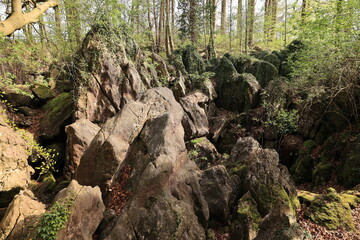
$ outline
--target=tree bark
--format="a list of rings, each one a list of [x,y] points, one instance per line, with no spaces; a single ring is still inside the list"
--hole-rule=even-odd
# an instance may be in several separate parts
[[[198,5],[197,4],[197,0],[190,0],[189,19],[189,26],[190,38],[191,42],[195,45],[197,44],[198,36],[198,31],[197,24],[198,26],[197,15],[198,11],[197,10]]]
[[[5,35],[9,35],[28,24],[36,22],[39,17],[48,9],[52,7],[54,7],[58,5],[58,1],[56,0],[49,0],[40,5],[39,5],[31,11],[27,13],[23,13],[22,10],[22,4],[21,0],[12,0],[12,11],[10,16],[5,20],[0,22],[0,33],[4,34]]]
[[[72,42],[75,42],[79,44],[81,43],[81,24],[79,15],[79,7],[80,5],[79,0],[65,0],[65,4],[66,20],[68,39]]]
[[[243,12],[242,0],[238,0],[237,21],[237,32],[239,40],[239,45],[240,53],[242,50],[242,41],[243,23],[243,19],[242,10]]]
[[[247,31],[248,29],[247,38],[247,45],[250,50],[253,46],[253,38],[254,26],[255,8],[255,0],[248,0],[248,7],[247,12],[248,10],[247,17]]]
[[[222,0],[221,5],[221,24],[220,26],[221,34],[224,34],[225,32],[226,16],[226,0]]]
[[[216,54],[214,46],[214,38],[215,28],[215,24],[216,6],[216,0],[208,0],[209,18],[210,26],[209,30],[210,30],[209,42],[207,48],[207,58],[209,59],[216,58]]]

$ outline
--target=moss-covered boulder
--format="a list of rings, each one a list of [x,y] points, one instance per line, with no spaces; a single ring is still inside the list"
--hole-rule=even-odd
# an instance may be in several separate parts
[[[247,55],[241,55],[237,57],[233,64],[237,72],[241,74],[241,73],[245,73],[248,68],[250,67],[253,60],[253,58],[251,56]]]
[[[214,79],[215,79],[216,86],[216,90],[218,93],[222,91],[223,88],[225,83],[231,79],[237,78],[235,77],[238,76],[237,72],[233,64],[228,58],[224,57],[222,57],[218,65],[215,69],[214,71],[215,73]]]
[[[0,97],[1,99],[6,101],[13,107],[17,107],[24,106],[31,107],[35,105],[36,105],[36,101],[32,92],[29,87],[30,86],[24,85],[11,85],[13,86],[4,85],[0,82]]]
[[[261,87],[265,88],[271,80],[275,79],[278,75],[278,72],[275,66],[269,62],[261,60],[254,60],[251,65],[246,71],[254,75],[259,83],[260,83]]]
[[[51,88],[42,84],[35,83],[31,88],[32,93],[33,92],[36,97],[42,101],[47,101],[55,97],[55,93],[51,90]]]
[[[296,191],[287,169],[279,163],[279,157],[275,150],[266,149],[262,149],[259,144],[252,138],[247,137],[243,138],[239,138],[235,146],[231,152],[229,167],[244,166],[238,175],[240,179],[240,189],[250,192],[252,197],[256,202],[259,213],[264,216],[270,212],[275,202],[279,199],[294,212],[299,205],[299,202],[296,195]]]
[[[350,135],[348,139],[349,140],[354,140],[349,142],[348,142],[341,156],[341,163],[338,173],[338,180],[343,184],[349,187],[353,187],[360,183],[360,137],[355,137],[351,135]]]
[[[41,136],[45,139],[51,139],[59,135],[62,131],[65,126],[70,123],[71,119],[74,109],[74,104],[73,97],[72,93],[62,93],[55,98],[46,103],[43,108],[45,112],[45,114],[41,122],[42,130]]]
[[[216,99],[216,103],[218,107],[223,108],[230,111],[240,112],[246,111],[258,105],[259,94],[260,86],[252,74],[244,73],[246,74],[235,74],[230,78],[223,82],[222,87],[218,92],[218,98]]]
[[[191,74],[200,73],[204,72],[206,68],[206,64],[205,62],[197,51],[197,50],[196,46],[192,45],[186,45],[185,47],[175,50],[172,57],[170,59],[172,64],[180,70],[184,70],[188,73]]]
[[[312,178],[311,171],[312,171],[313,163],[313,158],[311,154],[314,149],[318,146],[316,142],[312,140],[309,140],[305,141],[302,148],[299,152],[299,155],[295,162],[292,166],[290,170],[292,174],[292,177],[296,184],[299,184],[307,182],[311,182]]]
[[[257,204],[255,200],[251,196],[250,192],[247,192],[239,201],[237,206],[236,215],[236,220],[232,223],[231,230],[230,239],[236,240],[237,239],[254,239],[256,236],[259,229],[259,225],[263,219],[257,209]]]
[[[317,197],[321,196],[318,194],[303,190],[299,190],[297,194],[299,194],[296,196],[298,196],[300,203],[308,205],[310,205],[312,201],[314,201]]]
[[[311,202],[310,206],[305,213],[305,216],[314,222],[318,224],[326,227],[331,230],[335,230],[343,226],[346,230],[355,230],[354,221],[351,213],[351,209],[348,202],[343,199],[340,194],[336,193],[336,190],[332,188],[329,188],[326,195],[322,195]]]
[[[278,71],[279,71],[280,63],[281,65],[281,60],[274,54],[268,54],[266,55],[261,59],[268,62],[275,66]]]

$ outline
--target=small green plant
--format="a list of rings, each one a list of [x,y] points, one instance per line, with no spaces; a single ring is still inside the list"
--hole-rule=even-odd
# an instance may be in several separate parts
[[[40,240],[56,240],[58,233],[65,225],[67,223],[70,212],[69,210],[74,204],[75,197],[71,197],[62,202],[57,201],[50,209],[50,210],[43,214],[40,220],[36,234],[35,239]]]

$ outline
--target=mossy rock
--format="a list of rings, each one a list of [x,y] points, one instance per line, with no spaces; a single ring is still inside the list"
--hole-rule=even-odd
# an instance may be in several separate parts
[[[297,197],[297,196],[287,192],[282,186],[275,184],[263,184],[259,183],[258,186],[251,191],[253,197],[256,201],[258,205],[258,209],[260,213],[264,216],[269,213],[270,209],[272,208],[274,203],[278,200],[280,200],[284,203],[289,206],[291,210],[295,213],[296,209],[300,206],[300,203]]]
[[[308,205],[310,205],[312,201],[313,201],[318,197],[321,195],[314,193],[303,190],[299,190],[297,195],[300,202],[300,203]]]
[[[216,69],[215,70],[215,74],[214,78],[216,82],[216,90],[218,93],[222,91],[224,83],[229,81],[232,80],[236,79],[236,76],[238,76],[237,72],[234,66],[230,60],[228,58],[224,57],[222,57]]]
[[[41,136],[45,139],[51,139],[59,135],[63,129],[62,128],[68,123],[67,121],[71,119],[74,107],[73,97],[72,93],[62,93],[55,98],[49,101],[43,108],[45,110],[45,114],[42,120],[41,125],[43,129]]]
[[[31,88],[32,91],[36,97],[43,101],[47,101],[55,97],[55,93],[51,90],[51,88],[46,86],[42,84],[34,84]]]
[[[226,109],[230,111],[238,112],[240,113],[248,110],[258,105],[259,94],[260,86],[252,74],[245,73],[243,74],[237,74],[233,75],[233,77],[228,79],[222,84],[222,88],[217,91],[219,97],[215,100],[218,107]]]
[[[359,178],[360,180],[360,143],[358,138],[355,142],[350,142],[342,155],[343,157],[345,154],[345,158],[342,159],[342,165],[339,170],[338,173],[338,178],[339,182],[340,182],[348,187],[353,187],[359,184],[360,183]]]
[[[268,62],[275,66],[278,71],[279,71],[280,63],[281,65],[281,60],[274,54],[268,54],[266,55],[261,59]]]
[[[225,53],[224,56],[225,57],[229,59],[233,64],[236,62],[236,57],[235,57],[229,53]]]
[[[256,236],[259,229],[259,226],[262,221],[262,218],[260,214],[257,209],[257,204],[255,200],[254,200],[248,191],[239,201],[236,212],[236,218],[231,226],[231,239],[252,239]]]
[[[295,183],[299,184],[307,182],[311,182],[312,179],[311,170],[313,166],[313,160],[311,156],[311,152],[317,147],[317,143],[315,141],[311,140],[306,140],[308,141],[305,141],[302,148],[299,153],[299,156],[291,168],[290,171],[292,173],[292,177]]]
[[[315,167],[312,171],[312,181],[313,185],[317,186],[322,185],[329,181],[332,175],[333,167],[331,162],[326,157],[322,157],[322,159]]]
[[[241,55],[237,57],[234,63],[233,63],[235,68],[237,72],[241,74],[246,72],[247,69],[250,68],[252,61],[253,63],[254,58],[253,58],[248,55]]]
[[[349,204],[349,206],[353,209],[357,207],[360,203],[360,192],[351,191],[347,191],[340,194],[341,199],[345,202]]]
[[[271,80],[275,79],[278,75],[278,71],[274,65],[266,61],[260,60],[256,60],[252,63],[251,67],[246,70],[248,73],[252,73],[256,78],[259,83],[260,83],[261,87],[265,88]]]
[[[345,227],[346,230],[351,231],[355,229],[353,218],[351,213],[351,209],[348,202],[344,201],[342,197],[331,189],[327,194],[319,197],[314,200],[309,207],[305,213],[305,217],[309,218],[309,219],[318,224],[326,227],[331,230],[335,230],[341,227]]]

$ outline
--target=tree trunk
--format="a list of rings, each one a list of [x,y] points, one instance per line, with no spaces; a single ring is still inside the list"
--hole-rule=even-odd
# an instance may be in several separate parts
[[[216,58],[216,54],[214,46],[214,42],[215,24],[216,6],[216,0],[208,0],[209,18],[210,26],[209,30],[210,30],[209,42],[207,48],[207,58],[209,59]]]
[[[264,38],[266,43],[273,41],[275,32],[276,20],[277,14],[277,10],[278,0],[266,0],[265,3],[265,7],[264,26]]]
[[[167,58],[168,56],[169,58],[173,51],[173,44],[171,34],[170,17],[171,13],[170,12],[170,0],[166,0],[166,5],[165,26],[165,40],[166,50]]]
[[[40,5],[40,4],[35,8],[29,12],[27,13],[23,13],[22,10],[22,4],[21,0],[12,0],[12,11],[10,16],[5,20],[0,22],[0,33],[4,34],[5,35],[9,35],[13,33],[15,31],[30,23],[32,23],[36,22],[39,17],[48,9],[52,7],[54,7],[58,5],[58,1],[56,0],[49,0]]]
[[[243,12],[242,0],[238,0],[237,21],[237,32],[239,40],[239,45],[240,53],[242,50],[242,41],[243,23],[243,19],[242,10]]]
[[[306,11],[307,13],[307,0],[303,0],[302,2],[301,15],[301,23],[303,24],[305,23],[305,19],[307,14]]]
[[[57,6],[54,8],[55,14],[55,20],[56,36],[57,40],[64,40],[62,34],[61,22],[60,11],[59,6]]]
[[[198,18],[197,14],[198,14],[197,8],[198,8],[197,0],[190,0],[189,19],[189,26],[190,38],[191,42],[195,45],[197,44],[198,36]]]
[[[220,25],[221,34],[224,34],[225,32],[226,16],[226,0],[221,0],[221,27]]]
[[[79,0],[65,0],[66,21],[68,38],[71,42],[75,42],[79,44],[81,43],[81,26],[79,14],[79,9],[80,3],[79,5]]]
[[[248,29],[247,38],[247,45],[250,50],[253,46],[253,35],[254,29],[255,5],[255,0],[248,0],[247,19],[247,31]]]
[[[163,41],[163,34],[164,20],[164,16],[165,0],[159,0],[161,1],[160,6],[159,20],[158,29],[158,36],[157,45],[160,49],[161,48]]]
[[[157,1],[153,0],[153,14],[155,29],[155,38],[154,42],[155,42],[154,50],[157,54],[159,52],[158,37],[159,33],[158,32],[158,24],[157,22],[158,18],[156,12],[157,14],[156,9],[156,2]]]

